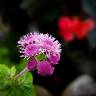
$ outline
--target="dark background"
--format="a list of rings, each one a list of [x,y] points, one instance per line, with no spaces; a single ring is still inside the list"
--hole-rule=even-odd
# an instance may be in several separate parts
[[[54,36],[62,44],[62,48],[61,59],[58,65],[56,65],[56,69],[54,73],[51,77],[44,77],[38,76],[38,74],[34,72],[33,74],[34,76],[34,84],[37,84],[43,86],[49,90],[55,96],[60,96],[60,95],[65,88],[74,80],[79,76],[82,74],[87,74],[91,76],[95,81],[96,77],[95,73],[96,71],[96,59],[95,61],[96,55],[96,30],[95,28],[89,33],[87,37],[81,40],[76,39],[73,41],[69,43],[70,42],[66,42],[59,36],[58,35],[58,19],[62,16],[76,16],[84,18],[93,18],[93,19],[95,23],[96,17],[96,11],[95,13],[96,7],[96,1],[94,0],[0,0],[0,23],[1,21],[0,28],[0,52],[2,53],[0,57],[0,63],[4,62],[3,61],[2,56],[4,56],[4,61],[9,62],[13,64],[18,64],[20,61],[18,50],[16,46],[17,46],[17,42],[21,36],[31,31],[36,31],[34,30],[44,33],[48,33]],[[8,49],[8,52],[3,51],[1,50],[5,50]]]

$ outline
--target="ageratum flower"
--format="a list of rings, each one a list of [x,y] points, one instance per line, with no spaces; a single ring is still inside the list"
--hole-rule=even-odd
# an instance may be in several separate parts
[[[54,70],[54,68],[55,67],[51,66],[50,62],[46,61],[42,61],[38,63],[40,64],[37,65],[38,74],[42,74],[42,76],[48,75],[52,75]]]
[[[58,62],[60,59],[61,45],[55,38],[48,34],[36,33],[35,31],[34,33],[30,33],[26,35],[23,36],[23,38],[22,36],[18,42],[19,47],[20,51],[20,53],[22,53],[21,57],[27,58],[28,60],[27,69],[28,67],[29,71],[36,70],[39,72],[37,73],[43,76],[48,75],[52,75],[54,71],[54,66],[52,65],[58,64]]]

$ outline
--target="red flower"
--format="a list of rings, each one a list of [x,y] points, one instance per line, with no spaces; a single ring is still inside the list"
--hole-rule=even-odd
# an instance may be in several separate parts
[[[74,40],[74,36],[72,32],[70,31],[63,31],[63,30],[59,32],[59,34],[65,41],[69,41],[69,42],[73,40]]]
[[[69,29],[69,30],[72,29],[72,21],[71,23],[72,20],[68,17],[61,17],[59,20],[58,24],[60,29],[62,30],[66,30],[65,31]]]
[[[75,37],[79,39],[82,39],[86,37],[89,31],[93,28],[94,24],[92,20],[90,19],[89,19],[85,21],[83,21],[78,18],[74,18],[72,19],[68,17],[61,17],[59,20],[58,24],[59,28],[59,35],[65,40],[69,42],[73,40],[74,40]]]
[[[92,20],[81,21],[79,20],[75,21],[75,19],[74,19],[74,24],[75,24],[74,29],[74,31],[73,31],[75,35],[78,39],[82,39],[86,37],[87,36],[89,31],[93,28],[94,24]],[[77,22],[76,24],[75,22]]]
[[[63,38],[67,41],[72,41],[74,38],[72,31],[72,20],[68,17],[61,17],[59,20],[58,25],[60,29],[59,33],[60,37],[61,35],[62,37]]]

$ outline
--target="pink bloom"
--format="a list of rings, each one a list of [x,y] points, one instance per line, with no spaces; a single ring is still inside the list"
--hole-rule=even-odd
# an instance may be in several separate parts
[[[55,52],[59,54],[60,54],[61,50],[61,44],[57,41],[59,40],[55,40],[55,38],[50,35],[47,34],[35,33],[36,32],[32,33],[26,35],[22,37],[21,38],[18,42],[18,44],[20,47],[20,52],[24,55],[21,57],[29,57],[30,59],[31,56],[35,56],[37,54],[41,53],[45,51],[46,53],[46,51],[51,52]]]
[[[46,51],[50,50],[48,51],[53,51],[59,53],[57,52],[61,52],[61,45],[58,41],[58,40],[55,39],[55,38],[48,34],[40,34],[41,45],[43,49],[44,48]]]
[[[35,59],[31,59],[31,61],[30,59],[27,65],[27,67],[31,72],[31,70],[35,70],[35,69],[37,65],[37,63]]]
[[[33,56],[37,54],[38,52],[39,54],[39,47],[36,45],[29,44],[28,47],[27,45],[24,51],[24,54],[27,56]]]
[[[43,76],[50,75],[52,75],[54,71],[54,67],[52,67],[50,63],[47,61],[43,61],[39,62],[39,63],[37,67],[38,73],[39,74]]]
[[[24,35],[23,38],[22,36],[18,42],[19,45],[23,47],[26,47],[27,45],[32,43],[33,37],[31,34],[26,34],[28,35]]]
[[[29,71],[33,70],[37,70],[39,74],[44,76],[47,75],[52,75],[54,71],[54,67],[51,65],[53,65],[57,64],[60,59],[61,45],[55,38],[48,34],[34,33],[30,33],[22,37],[21,38],[18,42],[18,44],[20,47],[19,46],[20,50],[20,53],[22,53],[22,57],[24,57],[28,59],[29,59],[29,61],[27,65],[27,67],[29,70]],[[32,59],[30,58],[34,58],[37,60]],[[49,59],[49,63],[48,61]]]
[[[53,65],[58,63],[58,62],[60,59],[60,55],[55,53],[52,54],[52,52],[49,57],[50,64],[51,62]]]

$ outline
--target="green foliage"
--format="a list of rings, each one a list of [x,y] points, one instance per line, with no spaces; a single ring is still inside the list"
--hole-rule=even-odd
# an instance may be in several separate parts
[[[10,60],[9,53],[9,49],[4,47],[1,47],[0,50],[0,64],[6,64],[8,66],[12,66],[13,65],[11,61]]]
[[[46,60],[47,58],[47,57],[44,53],[40,53],[42,54],[39,54],[36,56],[35,57],[36,60],[39,61]]]
[[[30,72],[24,73],[25,74],[17,78],[15,78],[16,72],[16,68],[14,66],[11,68],[9,68],[5,65],[0,65],[0,96],[35,96],[35,92],[33,84],[33,78],[31,73]]]
[[[8,49],[6,48],[0,48],[0,55],[4,55],[8,54]]]
[[[5,89],[6,83],[8,82],[5,82],[9,79],[7,78],[10,78],[10,70],[7,66],[3,65],[0,65],[0,90],[3,89]]]
[[[15,66],[11,66],[13,67],[10,69],[10,77],[13,78],[11,77],[15,76],[16,72],[16,70]]]
[[[13,66],[14,64],[16,67],[17,72],[19,72],[23,69],[24,69],[27,63],[27,60],[25,59],[19,60],[21,61],[17,64],[14,63],[13,65],[13,63],[10,59],[10,55],[9,57],[10,52],[8,48],[2,47],[0,49],[0,64],[3,64],[8,66],[9,67]]]
[[[16,65],[17,72],[19,72],[23,69],[24,69],[26,65],[28,60],[24,59],[23,59],[19,62],[20,63]]]

